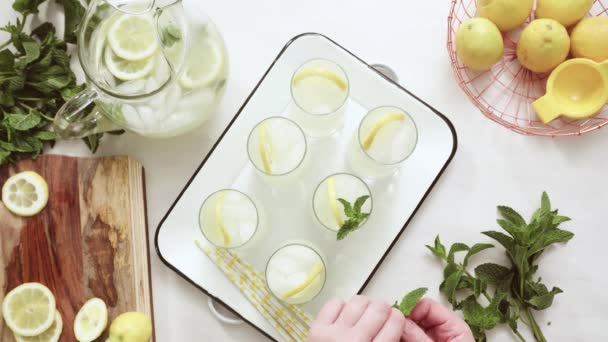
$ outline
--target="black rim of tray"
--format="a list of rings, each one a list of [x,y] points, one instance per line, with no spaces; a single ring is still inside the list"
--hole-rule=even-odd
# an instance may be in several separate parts
[[[276,341],[272,336],[261,328],[245,318],[233,308],[196,283],[164,258],[159,248],[158,241],[159,233],[165,221],[190,185],[234,123],[264,80],[277,62],[292,43],[300,38],[308,36],[316,36],[327,40],[340,48],[359,61],[373,71],[427,107],[438,116],[446,122],[452,134],[453,140],[452,150],[450,155],[432,183],[423,196],[412,213],[376,265],[358,292],[360,294],[367,286],[383,262],[403,233],[445,170],[452,160],[457,150],[457,136],[455,128],[451,122],[447,117],[400,85],[380,73],[360,58],[342,46],[326,36],[319,33],[303,33],[292,38],[281,50],[255,87],[206,156],[182,190],[167,212],[161,220],[157,228],[154,239],[154,243],[156,251],[159,257],[164,264],[194,286],[211,298],[224,306],[231,312],[265,336],[274,341]]]

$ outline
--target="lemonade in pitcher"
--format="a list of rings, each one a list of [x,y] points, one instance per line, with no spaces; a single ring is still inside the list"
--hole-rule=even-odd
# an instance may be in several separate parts
[[[79,37],[79,56],[90,87],[59,113],[58,126],[61,135],[80,136],[109,129],[101,128],[99,117],[108,117],[113,124],[146,136],[167,137],[178,135],[197,127],[208,120],[223,95],[228,72],[227,55],[223,41],[214,24],[199,11],[197,1],[121,1],[97,0],[90,3]],[[78,111],[92,101],[97,105],[92,118],[76,117]]]

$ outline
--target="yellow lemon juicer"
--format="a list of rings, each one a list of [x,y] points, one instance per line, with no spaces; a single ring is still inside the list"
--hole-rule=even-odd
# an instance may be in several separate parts
[[[543,123],[548,123],[562,115],[574,119],[580,119],[589,117],[598,113],[608,101],[608,61],[597,63],[589,59],[577,58],[564,62],[553,71],[548,79],[546,95],[533,102],[532,106]]]

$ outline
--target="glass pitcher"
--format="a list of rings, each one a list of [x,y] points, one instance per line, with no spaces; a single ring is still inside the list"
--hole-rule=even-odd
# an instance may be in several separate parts
[[[172,137],[194,129],[209,119],[224,93],[228,72],[228,60],[224,43],[215,26],[200,9],[198,0],[147,0],[143,1],[123,0],[91,0],[78,33],[78,47],[79,59],[87,79],[87,88],[71,99],[59,110],[54,123],[54,130],[63,138],[77,138],[100,132],[122,128],[144,136],[157,137]],[[93,111],[85,110],[94,105]]]

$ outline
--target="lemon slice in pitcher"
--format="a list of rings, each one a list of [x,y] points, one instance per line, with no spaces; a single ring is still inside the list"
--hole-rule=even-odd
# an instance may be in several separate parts
[[[63,326],[63,321],[61,315],[59,311],[55,311],[55,319],[51,327],[39,335],[29,337],[16,334],[14,336],[16,342],[58,342],[62,332]]]
[[[338,225],[338,228],[342,227],[344,223],[338,205],[337,197],[335,187],[335,179],[332,177],[330,177],[327,182],[328,190],[328,198],[330,207]]]
[[[2,188],[2,202],[7,209],[16,215],[26,217],[35,215],[44,209],[48,201],[48,186],[45,180],[38,174],[32,171],[25,171],[12,176],[7,180]]]
[[[126,81],[135,80],[143,78],[150,74],[150,72],[154,69],[155,63],[155,57],[150,57],[146,59],[137,61],[132,61],[121,58],[114,53],[111,48],[106,48],[104,54],[104,61],[105,65],[112,75],[121,80]]]
[[[76,315],[74,322],[74,333],[77,340],[81,342],[91,342],[98,338],[104,331],[108,322],[108,314],[107,307],[104,301],[98,298],[92,298],[85,303]]]
[[[109,30],[107,39],[110,46],[115,54],[122,59],[133,61],[138,61],[152,56],[158,50],[158,42],[155,34],[156,30],[154,19],[148,15],[134,15],[124,14],[113,23]]]
[[[289,290],[284,292],[281,297],[285,300],[290,298],[302,292],[313,283],[313,282],[323,271],[324,266],[322,262],[317,262],[309,274],[307,278],[304,282],[297,286]]]
[[[2,304],[2,311],[4,319],[8,327],[16,334],[22,336],[35,336],[43,333],[50,328],[55,320],[56,306],[55,298],[49,289],[45,286],[39,283],[25,283],[10,291],[6,296]]]
[[[402,113],[391,113],[384,116],[376,122],[367,134],[364,139],[362,145],[363,149],[367,151],[370,149],[372,144],[378,133],[383,127],[392,122],[397,121],[404,121],[406,116]]]
[[[211,85],[215,81],[216,81],[224,66],[224,61],[222,48],[217,42],[210,39],[204,39],[195,46],[191,51],[179,81],[182,87],[190,89],[199,88]]]

